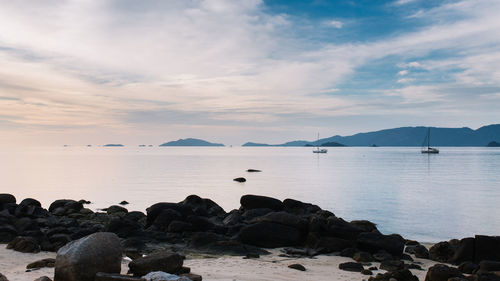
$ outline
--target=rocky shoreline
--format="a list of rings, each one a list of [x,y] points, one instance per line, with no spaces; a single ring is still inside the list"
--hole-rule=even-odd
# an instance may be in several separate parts
[[[83,200],[56,200],[45,210],[36,199],[28,198],[18,203],[15,197],[9,194],[0,194],[0,243],[7,243],[7,249],[25,253],[36,253],[42,251],[57,252],[56,260],[39,261],[30,267],[55,266],[55,275],[38,280],[70,281],[79,280],[201,280],[202,276],[190,273],[190,269],[183,265],[184,256],[193,254],[230,255],[256,259],[269,253],[271,248],[282,248],[281,256],[297,258],[324,255],[337,255],[354,259],[354,261],[331,265],[346,271],[360,272],[359,279],[395,281],[420,280],[411,272],[422,268],[413,258],[428,259],[441,263],[430,267],[424,280],[432,281],[451,280],[500,280],[500,237],[478,235],[474,237],[440,242],[428,248],[416,241],[407,240],[397,234],[385,235],[379,232],[375,224],[364,220],[348,222],[317,206],[292,199],[281,200],[257,195],[245,195],[240,198],[241,207],[226,213],[219,205],[212,200],[193,195],[178,203],[162,202],[148,207],[146,213],[131,211],[117,204],[96,213],[84,206],[90,202]],[[131,260],[128,266],[130,274],[119,274],[123,256]],[[299,270],[307,269],[295,264],[291,268]],[[0,269],[0,281],[9,280],[3,275]],[[386,272],[373,276],[374,270]],[[374,268],[373,263],[380,263],[378,268]]]

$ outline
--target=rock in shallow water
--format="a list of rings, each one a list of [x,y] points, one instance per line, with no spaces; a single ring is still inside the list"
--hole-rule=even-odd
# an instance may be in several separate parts
[[[295,269],[301,271],[306,271],[306,269],[303,265],[299,264],[294,264],[287,266],[292,269]]]
[[[363,266],[361,263],[353,262],[347,262],[339,264],[339,269],[347,271],[358,272],[362,272],[360,271],[364,270]]]
[[[238,178],[233,179],[233,181],[236,181],[241,183],[242,182],[246,182],[246,179],[242,177],[238,177]]]
[[[183,277],[176,275],[158,271],[154,272],[151,272],[142,277],[144,279],[147,281],[190,281],[192,280],[187,277]]]
[[[120,273],[121,268],[122,250],[120,240],[116,234],[107,232],[99,232],[69,243],[60,249],[57,254],[55,266],[55,281],[93,281],[97,272],[114,273]]]

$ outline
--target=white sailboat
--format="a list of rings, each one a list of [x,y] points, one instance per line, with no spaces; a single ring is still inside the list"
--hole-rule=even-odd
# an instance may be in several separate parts
[[[324,149],[320,149],[319,146],[319,132],[318,134],[317,141],[317,145],[316,150],[313,150],[313,153],[327,153],[328,150],[323,148]]]
[[[430,128],[429,126],[426,137],[424,141],[424,145],[426,140],[427,142],[427,147],[424,146],[421,151],[421,153],[428,154],[438,154],[439,152],[440,151],[436,148],[434,148],[430,147]]]

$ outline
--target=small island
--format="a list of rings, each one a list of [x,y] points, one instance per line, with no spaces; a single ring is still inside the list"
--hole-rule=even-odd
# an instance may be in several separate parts
[[[122,147],[125,145],[121,144],[107,144],[103,145],[103,147]]]
[[[345,147],[346,145],[336,142],[327,142],[320,145],[322,147]]]
[[[242,145],[244,147],[268,147],[272,145],[261,143],[248,142]]]
[[[487,146],[488,147],[500,147],[500,143],[495,141],[492,141],[488,143]]]
[[[161,144],[160,147],[173,146],[206,146],[219,147],[223,147],[224,145],[225,144],[213,143],[204,140],[192,138],[187,138],[185,139],[180,139],[176,141],[172,141]]]

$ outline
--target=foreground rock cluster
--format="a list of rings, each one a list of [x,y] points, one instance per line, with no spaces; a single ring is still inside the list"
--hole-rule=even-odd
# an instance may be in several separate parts
[[[133,278],[129,276],[119,277],[122,254],[134,260],[129,264],[130,275],[140,277],[156,271],[178,275],[189,274],[189,269],[183,267],[183,252],[194,251],[215,254],[224,254],[254,257],[268,253],[264,248],[285,247],[286,254],[294,256],[308,256],[333,253],[352,258],[355,262],[339,265],[341,269],[360,272],[367,275],[373,274],[368,263],[381,262],[380,268],[388,272],[368,278],[371,280],[418,280],[409,269],[420,269],[408,254],[445,263],[458,265],[458,269],[443,264],[429,269],[426,280],[430,281],[443,280],[500,280],[494,272],[500,270],[500,237],[485,236],[440,242],[429,249],[415,241],[409,241],[397,234],[385,235],[379,232],[375,224],[368,221],[346,221],[315,205],[291,199],[281,200],[263,196],[245,195],[240,199],[241,207],[227,213],[213,201],[192,194],[179,203],[167,202],[158,203],[147,208],[147,213],[135,211],[130,212],[122,206],[114,205],[100,212],[95,212],[85,207],[88,202],[84,200],[56,200],[45,210],[37,200],[29,198],[18,203],[15,197],[9,194],[0,194],[0,243],[8,243],[7,248],[21,252],[58,251],[55,267],[55,280],[142,280],[138,279],[112,279],[117,278]],[[85,276],[77,274],[83,263],[94,269],[86,271]],[[197,280],[196,274],[190,277]]]

